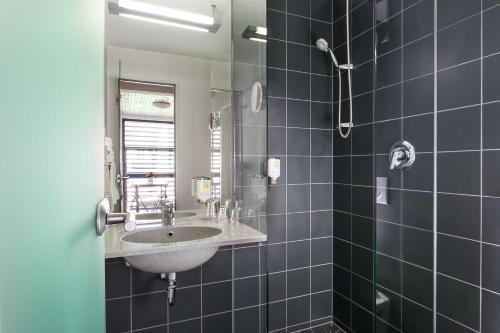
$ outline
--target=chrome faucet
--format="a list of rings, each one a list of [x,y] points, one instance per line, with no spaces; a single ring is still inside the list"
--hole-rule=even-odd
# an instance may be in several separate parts
[[[175,224],[174,206],[173,203],[167,200],[161,198],[160,202],[161,216],[162,224],[165,226],[174,226]]]

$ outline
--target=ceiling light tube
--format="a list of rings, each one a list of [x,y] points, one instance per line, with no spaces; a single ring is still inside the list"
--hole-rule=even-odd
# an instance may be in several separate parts
[[[254,41],[261,42],[267,42],[267,28],[263,27],[255,26],[248,26],[243,32],[242,34],[242,38],[247,39]]]
[[[195,26],[177,23],[164,20],[161,20],[147,17],[133,14],[121,13],[120,12],[119,16],[138,20],[153,23],[159,24],[176,27],[192,30],[197,31],[205,32],[209,32],[209,30],[208,29]]]
[[[112,14],[153,23],[161,24],[198,31],[216,33],[221,26],[220,22],[213,17],[198,14],[145,3],[133,0],[118,0],[118,3],[114,2],[109,2],[109,12]]]

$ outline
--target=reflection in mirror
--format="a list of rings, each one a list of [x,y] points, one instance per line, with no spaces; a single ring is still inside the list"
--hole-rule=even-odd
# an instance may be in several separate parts
[[[107,97],[106,126],[108,161],[106,177],[106,195],[112,203],[115,211],[147,213],[160,211],[160,201],[168,201],[174,204],[177,211],[202,209],[209,198],[223,201],[232,197],[232,177],[233,145],[232,141],[231,26],[231,0],[202,1],[196,0],[154,0],[142,1],[122,0],[118,1],[110,0],[108,4],[106,27]],[[193,179],[210,180],[201,184],[206,193],[192,192]]]

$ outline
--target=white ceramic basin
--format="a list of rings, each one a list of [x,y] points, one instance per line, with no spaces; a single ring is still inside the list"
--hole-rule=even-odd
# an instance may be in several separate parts
[[[132,266],[141,270],[154,273],[172,273],[185,271],[200,266],[211,258],[218,251],[219,245],[208,246],[199,248],[193,248],[182,246],[182,249],[176,250],[176,245],[186,245],[191,242],[216,236],[222,233],[222,229],[208,226],[175,226],[173,227],[166,227],[137,231],[123,235],[120,241],[132,245],[143,245],[154,246],[171,245],[171,250],[167,252],[129,256],[125,256],[126,261]]]

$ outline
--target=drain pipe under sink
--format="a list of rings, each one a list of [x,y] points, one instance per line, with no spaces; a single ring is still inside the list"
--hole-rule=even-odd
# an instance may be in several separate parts
[[[169,305],[173,305],[175,304],[175,300],[176,280],[176,273],[168,273],[168,277],[167,278],[167,273],[162,273],[161,275],[161,279],[163,280],[167,280],[168,278],[168,285],[167,289],[168,303]]]

